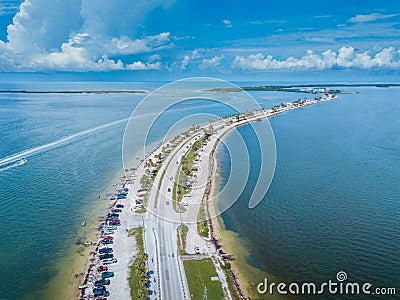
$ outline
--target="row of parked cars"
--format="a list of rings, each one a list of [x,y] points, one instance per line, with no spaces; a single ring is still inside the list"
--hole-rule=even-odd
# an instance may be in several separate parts
[[[106,300],[110,293],[107,289],[111,282],[110,278],[115,276],[114,272],[110,271],[109,265],[117,263],[117,259],[114,255],[112,245],[114,241],[113,235],[120,225],[121,224],[120,217],[119,213],[121,213],[124,206],[123,204],[118,204],[107,214],[105,225],[101,227],[102,233],[102,238],[100,242],[103,246],[99,249],[98,254],[101,264],[97,267],[97,271],[100,275],[98,279],[94,282],[93,294],[96,300]]]

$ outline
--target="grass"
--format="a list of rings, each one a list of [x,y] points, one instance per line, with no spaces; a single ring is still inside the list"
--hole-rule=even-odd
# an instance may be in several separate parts
[[[241,298],[236,290],[233,278],[232,277],[228,270],[229,270],[230,266],[229,264],[229,268],[227,265],[227,268],[223,268],[224,270],[225,275],[227,282],[228,288],[232,297],[233,300],[241,300]]]
[[[147,285],[149,278],[148,278],[146,262],[148,255],[144,251],[143,227],[138,227],[140,228],[135,228],[129,231],[129,236],[135,236],[136,240],[136,244],[138,252],[134,261],[130,268],[129,283],[130,286],[132,299],[141,300],[146,300],[148,297],[148,292]]]
[[[197,230],[200,236],[207,238],[209,237],[209,227],[206,213],[205,208],[205,200],[203,199],[200,206],[197,219]]]
[[[165,169],[164,169],[160,179],[158,183],[154,204],[154,208],[156,208],[158,203],[158,198],[161,186],[161,184],[166,172],[167,167],[168,169],[168,164]]]
[[[178,247],[180,255],[185,255],[189,254],[186,252],[186,240],[188,231],[188,227],[186,225],[182,225],[178,227]]]
[[[205,286],[207,289],[207,300],[217,300],[224,299],[224,294],[221,283],[220,281],[211,281],[211,277],[218,276],[214,265],[210,258],[200,260],[184,260],[184,266],[188,282],[190,295],[192,300],[203,300],[204,296]]]

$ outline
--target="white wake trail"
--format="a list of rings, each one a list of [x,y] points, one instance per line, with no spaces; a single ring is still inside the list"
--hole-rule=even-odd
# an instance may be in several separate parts
[[[0,159],[0,167],[12,163],[17,162],[17,161],[49,149],[58,146],[74,139],[81,136],[103,129],[128,121],[128,117],[124,119],[118,120],[113,122],[102,125],[89,129],[67,136],[55,141],[36,147],[29,149],[7,157]],[[10,168],[18,166],[20,164],[14,164],[1,169],[0,168],[0,172]]]

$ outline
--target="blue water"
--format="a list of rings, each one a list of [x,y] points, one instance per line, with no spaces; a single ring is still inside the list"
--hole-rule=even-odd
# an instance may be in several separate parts
[[[247,211],[245,201],[239,201],[224,217],[228,229],[237,231],[251,249],[250,263],[270,273],[286,278],[319,274],[319,279],[332,278],[340,268],[349,271],[352,278],[363,279],[362,275],[371,272],[389,283],[399,277],[392,271],[400,268],[395,256],[399,243],[398,206],[394,195],[399,195],[399,152],[398,89],[364,89],[365,94],[344,96],[338,101],[319,105],[281,115],[271,120],[276,135],[278,151],[277,172],[266,200],[255,210]],[[10,164],[0,165],[0,222],[4,250],[0,258],[0,298],[12,299],[31,298],[47,284],[59,271],[58,266],[71,247],[76,243],[83,219],[97,219],[99,211],[93,208],[104,202],[95,196],[111,185],[111,181],[122,170],[121,151],[126,119],[144,95],[140,94],[0,94],[0,160],[31,149],[26,165],[8,168]],[[94,89],[140,89],[151,90],[163,83],[26,83],[0,84],[0,89],[69,90]],[[222,115],[232,112],[206,101],[184,103],[166,114],[149,135],[149,143],[158,141],[176,118],[195,112]],[[253,92],[253,96],[266,108],[282,102],[304,97],[305,94]],[[355,257],[364,262],[363,268],[343,268]],[[253,214],[251,219],[235,218],[244,212]],[[242,127],[243,134],[251,142],[251,130],[246,136],[246,127]],[[337,256],[338,247],[345,249],[343,256]],[[42,147],[61,140],[56,146]],[[252,162],[258,161],[255,150]],[[70,140],[63,142],[63,138],[72,136]],[[373,283],[380,284],[375,275]]]
[[[0,225],[4,250],[0,258],[0,298],[13,299],[30,298],[42,298],[40,292],[61,271],[69,275],[68,270],[60,270],[60,266],[68,268],[71,253],[77,242],[85,237],[79,234],[83,220],[89,221],[85,229],[90,231],[89,220],[96,220],[104,212],[109,203],[103,198],[97,199],[98,193],[112,192],[114,179],[123,171],[122,156],[122,142],[127,119],[137,105],[144,98],[144,94],[117,93],[119,94],[0,94]],[[196,101],[190,100],[173,107],[158,119],[148,136],[148,145],[159,142],[176,120],[194,112],[224,115],[232,112],[209,101],[203,100]],[[113,83],[79,83],[0,83],[0,89],[23,90],[97,90],[142,89],[151,91],[163,84],[159,82]],[[180,132],[190,126],[197,118],[192,116],[172,131]],[[27,164],[15,166],[23,155],[27,160]],[[131,160],[135,160],[135,151],[131,152]],[[4,158],[10,158],[9,162],[4,162]],[[136,148],[143,146],[139,142]],[[139,127],[133,129],[140,131]]]
[[[286,282],[324,282],[335,280],[337,271],[345,271],[350,282],[369,282],[375,287],[395,287],[399,293],[400,247],[400,117],[400,89],[361,88],[361,94],[351,95],[341,95],[339,100],[333,101],[286,113],[270,119],[275,134],[277,149],[277,164],[274,178],[268,193],[259,206],[254,209],[247,209],[247,200],[256,181],[259,170],[257,163],[260,153],[248,125],[240,128],[248,146],[251,162],[249,181],[245,191],[232,208],[222,215],[226,228],[237,233],[250,254],[247,262],[266,273],[272,274]],[[227,148],[221,147],[219,164],[223,187],[231,170]],[[342,296],[325,294],[318,299],[355,299],[354,296]],[[375,299],[374,296],[361,296],[356,299]],[[382,296],[378,299],[393,299],[388,296]],[[230,174],[233,178],[243,174]],[[228,137],[228,148],[232,146]],[[300,300],[309,298],[301,295]],[[253,126],[263,126],[260,122]]]
[[[94,205],[99,201],[96,196],[122,170],[121,153],[121,143],[126,123],[121,123],[85,134],[80,135],[73,139],[27,156],[27,164],[0,171],[0,222],[3,250],[0,259],[0,268],[1,272],[0,289],[1,298],[18,299],[28,295],[29,298],[45,286],[58,271],[56,265],[78,238],[76,234],[85,218],[98,218],[92,211]],[[0,159],[30,149],[34,149],[65,137],[93,128],[129,117],[133,109],[143,95],[129,94],[1,94],[0,98]],[[71,89],[73,85],[57,84],[41,84],[45,89]],[[41,89],[40,84],[16,84],[16,88]],[[93,86],[93,84],[85,87],[101,89],[102,85]],[[129,83],[124,88],[133,88]],[[110,89],[119,88],[109,85]],[[78,84],[79,88],[86,85]]]

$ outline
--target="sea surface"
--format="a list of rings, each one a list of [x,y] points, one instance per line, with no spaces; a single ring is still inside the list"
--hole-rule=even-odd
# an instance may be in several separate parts
[[[389,286],[396,283],[400,267],[397,255],[399,248],[399,185],[399,89],[371,89],[361,89],[362,94],[341,96],[339,100],[285,113],[270,120],[275,133],[278,155],[276,174],[266,198],[256,209],[247,210],[246,194],[223,216],[227,229],[237,232],[241,241],[251,253],[248,263],[264,271],[288,280],[309,278],[321,280],[329,279],[341,270],[347,271],[351,279],[368,280],[377,285]],[[50,284],[58,288],[52,280],[61,274],[68,278],[71,257],[79,254],[80,244],[96,230],[98,217],[105,214],[108,206],[107,193],[111,193],[124,167],[122,161],[122,142],[127,120],[145,94],[123,94],[0,94],[0,222],[4,250],[0,258],[0,299],[35,299],[50,298],[42,292]],[[130,83],[28,83],[0,84],[0,89],[51,90],[102,90],[137,89],[150,91],[162,85],[161,81]],[[159,120],[150,133],[148,143],[155,146],[177,118],[195,113],[221,115],[232,113],[228,109],[206,101],[189,101],[172,108]],[[311,96],[307,94],[252,92],[252,96],[265,108],[284,102]],[[251,131],[245,126],[239,129],[251,146]],[[175,133],[191,124],[195,117],[175,127]],[[223,167],[229,164],[222,159],[220,167],[223,178],[229,171]],[[258,160],[256,149],[251,155],[252,163]],[[17,165],[22,156],[28,160],[25,165]],[[257,164],[251,163],[251,172],[257,172]],[[248,187],[256,176],[251,174]],[[137,156],[132,152],[133,162]]]
[[[0,224],[3,249],[0,259],[0,299],[53,299],[59,295],[66,295],[65,289],[77,290],[77,286],[71,286],[71,278],[85,270],[76,263],[84,248],[83,243],[96,233],[99,217],[106,215],[109,202],[107,195],[115,191],[113,184],[119,181],[125,167],[134,167],[143,144],[139,141],[132,147],[127,159],[130,165],[123,165],[122,157],[123,139],[127,121],[138,104],[147,94],[117,93],[100,94],[92,93],[39,93],[35,94],[13,93],[1,93],[0,98]],[[187,129],[198,120],[205,121],[228,113],[227,109],[209,101],[190,100],[174,106],[158,118],[148,135],[147,145],[154,148],[169,130],[170,136]],[[104,82],[100,83],[74,82],[50,83],[46,82],[22,83],[0,83],[0,90],[66,91],[97,90],[145,90],[150,92],[166,83],[160,82],[134,82],[128,83]],[[154,118],[158,112],[150,107],[148,111],[142,111],[143,118]],[[194,116],[176,124],[176,120],[195,114],[210,114],[215,114],[202,119]],[[133,134],[142,130],[140,122],[133,130]],[[21,158],[28,160],[25,164],[19,165]]]
[[[400,88],[352,88],[360,94],[340,95],[339,99],[282,114],[269,119],[275,135],[277,151],[277,165],[272,183],[263,201],[254,209],[248,209],[248,199],[258,177],[259,169],[260,149],[256,147],[257,141],[249,124],[238,129],[246,142],[251,163],[247,186],[237,201],[222,217],[226,229],[235,233],[247,253],[246,263],[260,271],[252,278],[255,283],[262,282],[269,274],[288,284],[293,283],[314,282],[318,284],[331,280],[337,283],[336,274],[341,271],[347,274],[347,282],[371,283],[373,287],[396,287],[398,296],[332,295],[326,292],[317,299],[391,299],[398,298],[400,293],[400,197]],[[231,163],[230,158],[229,149],[235,149],[235,139],[228,135],[225,146],[220,146],[218,151],[221,188],[229,181],[244,175],[240,172],[231,173]],[[316,299],[310,296],[301,295],[294,299]],[[252,123],[252,126],[264,126],[263,122]],[[268,98],[268,92],[262,96]]]

